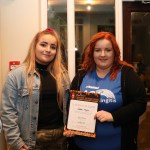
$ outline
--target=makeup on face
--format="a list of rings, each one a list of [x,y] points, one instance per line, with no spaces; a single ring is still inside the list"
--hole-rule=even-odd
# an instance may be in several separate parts
[[[38,42],[36,46],[36,61],[39,63],[43,64],[47,64],[49,63],[55,58],[57,50],[57,41],[55,37],[49,34],[44,34],[46,35],[43,35],[40,37]]]
[[[97,41],[95,46],[93,55],[95,63],[98,68],[102,70],[108,69],[108,71],[111,67],[113,63],[114,59],[114,51],[112,47],[112,43],[109,40],[105,39],[101,39]]]

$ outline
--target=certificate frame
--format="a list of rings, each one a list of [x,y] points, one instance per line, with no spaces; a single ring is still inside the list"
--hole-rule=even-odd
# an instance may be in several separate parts
[[[70,104],[68,116],[67,125],[65,130],[68,130],[74,134],[77,135],[91,137],[95,138],[96,136],[95,129],[96,123],[96,119],[94,119],[94,116],[97,111],[98,107],[98,103],[100,99],[100,94],[96,93],[85,92],[73,90],[70,90]]]

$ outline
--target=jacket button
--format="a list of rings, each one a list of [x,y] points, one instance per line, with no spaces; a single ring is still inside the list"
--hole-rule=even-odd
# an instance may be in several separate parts
[[[36,117],[33,117],[34,120],[36,120]]]
[[[38,101],[35,101],[35,104],[38,104]]]
[[[32,134],[35,134],[36,132],[34,130]]]

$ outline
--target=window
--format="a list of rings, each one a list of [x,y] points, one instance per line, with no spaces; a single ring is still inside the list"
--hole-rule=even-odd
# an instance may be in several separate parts
[[[87,43],[94,34],[100,31],[107,31],[115,33],[115,9],[114,11],[115,0],[108,0],[110,1],[102,0],[91,0],[93,1],[87,0],[75,0],[74,4],[75,12],[74,11],[75,17],[75,22],[74,26],[75,34],[75,42],[74,40],[75,46],[74,44],[75,50],[75,65],[74,67],[77,73],[77,71],[79,67],[79,65],[81,61],[82,54]],[[68,45],[67,30],[67,0],[48,0],[48,26],[53,28],[59,33],[62,43],[63,44],[65,53],[68,54],[67,43]],[[67,58],[69,57],[71,56],[67,56]],[[73,10],[68,10],[71,11]]]

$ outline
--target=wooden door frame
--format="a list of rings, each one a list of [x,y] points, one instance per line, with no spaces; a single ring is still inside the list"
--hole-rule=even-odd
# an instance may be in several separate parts
[[[132,35],[131,31],[132,33],[131,18],[131,13],[134,12],[150,12],[150,4],[144,4],[140,1],[128,2],[130,1],[126,2],[124,0],[123,5],[123,60],[127,61],[127,62],[131,63],[132,59],[132,44],[131,46],[132,42]]]

